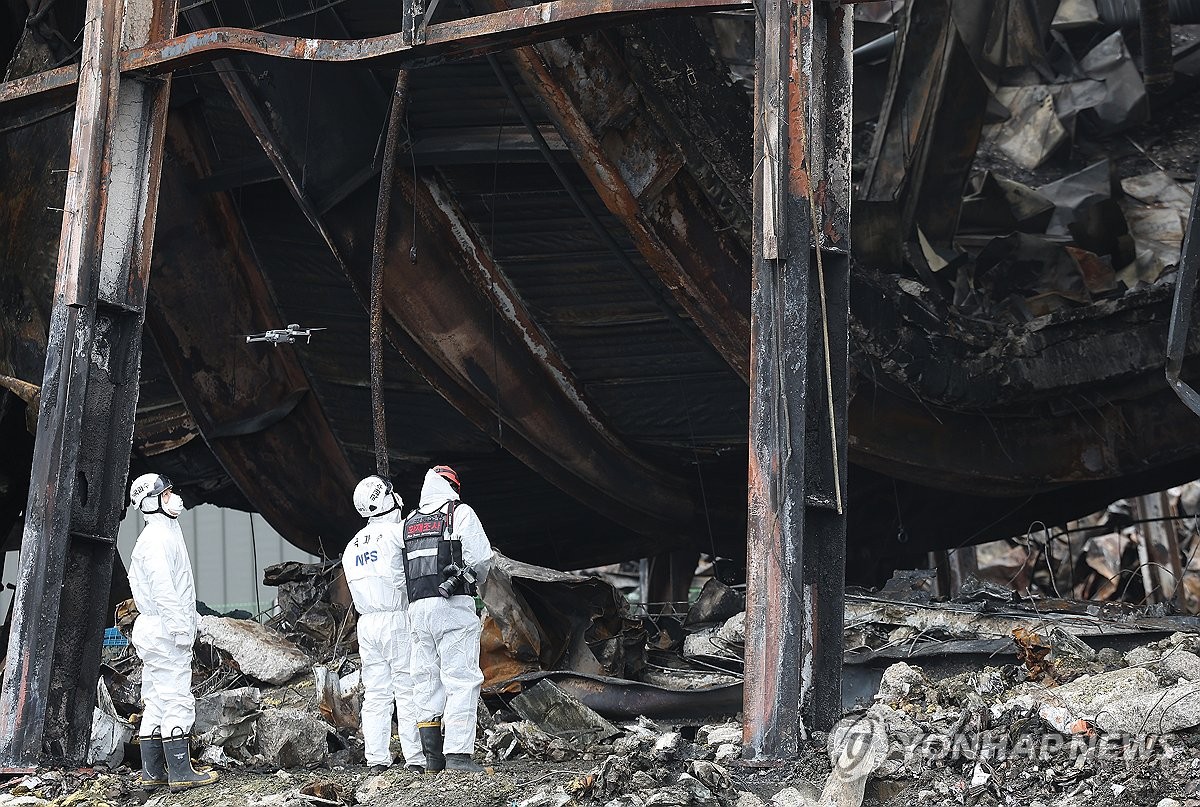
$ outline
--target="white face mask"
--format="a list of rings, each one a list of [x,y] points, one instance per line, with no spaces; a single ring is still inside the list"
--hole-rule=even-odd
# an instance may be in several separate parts
[[[178,494],[172,492],[170,496],[161,504],[161,508],[165,514],[172,518],[176,518],[184,512],[186,508],[182,499]]]

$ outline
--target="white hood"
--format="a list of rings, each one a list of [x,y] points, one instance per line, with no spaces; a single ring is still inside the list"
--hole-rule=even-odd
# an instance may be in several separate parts
[[[461,499],[447,480],[430,469],[426,474],[421,492],[418,510],[424,513],[431,513],[441,508],[448,501]]]

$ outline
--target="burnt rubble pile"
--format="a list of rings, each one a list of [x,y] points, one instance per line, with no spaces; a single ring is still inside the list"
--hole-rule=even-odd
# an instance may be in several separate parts
[[[741,725],[734,722],[701,726],[659,724],[644,718],[621,727],[621,735],[583,748],[560,736],[583,759],[598,761],[592,769],[542,783],[518,803],[521,807],[563,806],[570,803],[614,807],[714,805],[739,807],[879,804],[986,805],[1200,805],[1200,658],[1195,635],[1178,634],[1124,653],[1091,650],[1084,642],[1044,638],[1027,631],[1012,640],[1026,655],[1026,663],[986,667],[935,680],[918,667],[900,663],[887,667],[870,706],[849,714],[830,735],[814,734],[804,746],[801,762],[785,768],[757,769],[741,761]],[[562,764],[561,746],[547,745],[542,736],[516,732],[522,755]],[[486,736],[490,759],[511,758],[511,728],[501,724]]]
[[[1161,492],[1114,502],[1104,510],[1055,527],[1036,524],[1025,535],[951,551],[955,565],[982,581],[1016,592],[1101,602],[1120,602],[1158,607],[1159,612],[1200,613],[1200,525],[1195,514],[1200,510],[1200,483],[1193,482]]]
[[[1136,28],[1121,28],[1110,7],[1089,2],[968,4],[915,0],[909,3],[857,7],[855,105],[856,252],[862,265],[894,276],[900,289],[943,317],[950,313],[1007,324],[1023,323],[1051,313],[1114,298],[1169,278],[1177,265],[1191,207],[1197,158],[1192,113],[1199,69],[1196,25],[1174,26],[1173,82],[1147,89]]]
[[[1016,640],[1027,645],[1026,663],[1018,666],[987,667],[932,682],[920,668],[901,663],[887,669],[873,706],[847,719],[861,737],[886,737],[887,755],[871,762],[877,784],[883,791],[901,789],[909,802],[944,804],[1160,804],[1164,798],[1195,805],[1200,784],[1200,684],[1194,664],[1196,637],[1180,634],[1122,655],[1112,650],[1096,652],[1079,642],[1057,643],[1027,634]]]
[[[515,564],[501,557],[497,589],[485,592],[493,632],[505,635],[568,647],[551,666],[498,679],[506,644],[493,646],[492,687],[480,705],[477,757],[490,767],[483,778],[418,777],[400,768],[369,776],[356,734],[361,692],[355,655],[322,661],[274,629],[248,621],[208,616],[198,642],[196,756],[222,769],[231,805],[382,804],[440,798],[499,807],[701,807],[808,807],[812,805],[1011,805],[1200,804],[1200,620],[1147,608],[1024,597],[1003,586],[974,580],[952,601],[937,600],[930,572],[901,573],[881,590],[847,595],[845,688],[860,701],[830,734],[809,733],[794,763],[760,767],[743,759],[740,716],[743,606],[738,590],[710,580],[687,613],[636,618],[607,582]],[[94,768],[87,772],[47,771],[11,782],[0,796],[0,807],[134,803],[137,799],[136,676],[124,654],[109,660],[94,728]],[[655,676],[673,686],[585,671],[607,661],[637,676]],[[575,634],[553,634],[549,625],[574,625]]]
[[[674,613],[670,608],[636,612],[618,589],[604,578],[569,574],[521,563],[499,554],[482,596],[486,605],[481,643],[481,665],[485,674],[484,693],[496,697],[514,695],[543,679],[550,679],[598,710],[625,717],[675,715],[707,707],[717,714],[734,714],[740,707],[741,694],[744,594],[713,577],[706,582],[696,602]],[[621,706],[632,699],[642,706],[640,713]]]
[[[356,612],[338,560],[309,564],[292,561],[269,566],[264,571],[263,584],[278,587],[277,602],[278,612],[265,623],[317,657],[327,660],[336,656],[357,652]]]

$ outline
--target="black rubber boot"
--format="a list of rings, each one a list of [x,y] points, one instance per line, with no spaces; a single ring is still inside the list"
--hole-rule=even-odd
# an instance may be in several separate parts
[[[442,725],[440,721],[431,721],[417,724],[426,761],[425,770],[432,773],[444,770],[446,766],[446,761],[442,751],[443,743]]]
[[[471,773],[479,773],[484,771],[483,767],[473,761],[471,754],[461,753],[449,753],[444,755],[445,761],[445,770],[449,771]]]
[[[162,745],[165,757],[170,790],[173,792],[211,784],[218,780],[218,774],[210,769],[200,772],[194,770],[190,756],[190,738],[185,735],[162,740]]]
[[[405,765],[405,769],[410,772],[419,775],[423,775],[425,772],[425,768],[419,765],[408,764],[410,765]]]
[[[165,759],[161,735],[155,734],[153,735],[139,737],[139,746],[142,764],[140,783],[142,789],[151,790],[167,785],[168,779]]]

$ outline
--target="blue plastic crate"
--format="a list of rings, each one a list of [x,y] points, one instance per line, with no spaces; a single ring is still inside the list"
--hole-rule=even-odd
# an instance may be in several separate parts
[[[129,644],[128,640],[124,636],[116,627],[106,627],[103,643],[103,647],[123,647]]]

